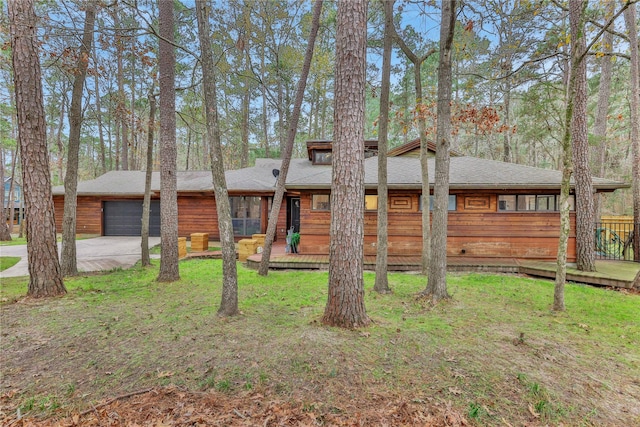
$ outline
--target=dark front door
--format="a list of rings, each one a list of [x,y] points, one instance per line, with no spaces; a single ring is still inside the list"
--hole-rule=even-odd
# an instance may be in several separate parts
[[[294,228],[294,232],[300,232],[300,197],[293,197],[289,198],[288,209],[288,230],[292,227]]]
[[[134,201],[105,201],[103,204],[103,228],[105,236],[141,236],[142,208],[142,200],[136,200]],[[150,213],[149,236],[160,236],[160,202],[156,200],[151,202],[150,209]]]

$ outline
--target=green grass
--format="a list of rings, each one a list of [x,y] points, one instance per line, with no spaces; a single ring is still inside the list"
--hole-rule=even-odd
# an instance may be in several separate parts
[[[156,245],[151,248],[150,249],[150,254],[155,254],[160,255],[161,253],[161,245]],[[212,252],[215,251],[219,251],[222,249],[218,246],[212,245],[210,244],[208,247],[208,251]],[[188,242],[187,251],[190,254],[191,250],[190,242]]]
[[[367,403],[370,395],[404,396],[409,401],[450,403],[478,425],[503,424],[502,419],[516,426],[536,421],[542,424],[633,424],[640,420],[636,410],[633,378],[640,378],[640,296],[573,284],[566,285],[566,313],[552,313],[553,282],[508,275],[454,274],[447,276],[452,299],[434,307],[414,298],[427,285],[424,277],[413,274],[389,274],[392,295],[373,293],[374,273],[365,273],[365,303],[373,324],[364,330],[348,331],[320,325],[327,296],[327,272],[310,271],[274,271],[264,278],[238,264],[240,316],[226,320],[216,317],[222,280],[220,260],[188,260],[180,263],[181,280],[173,283],[156,283],[157,268],[138,268],[66,279],[68,296],[23,304],[10,304],[26,292],[26,278],[3,279],[0,288],[3,316],[3,349],[9,356],[37,344],[41,350],[28,354],[28,362],[2,355],[8,362],[6,380],[20,390],[14,405],[45,412],[57,405],[68,407],[154,385],[177,384],[197,390],[212,389],[233,395],[249,391],[301,401],[326,409]]]
[[[0,271],[3,271],[13,266],[19,262],[21,258],[19,257],[13,257],[3,256],[1,257],[0,258]]]
[[[9,246],[26,245],[27,241],[26,237],[17,237],[17,235],[12,235],[12,241],[0,241],[0,246]],[[98,235],[88,234],[83,235],[77,235],[76,240],[82,240],[91,238],[98,237]],[[62,236],[59,232],[57,235],[57,242],[62,242]]]
[[[8,241],[0,241],[0,246],[11,246],[22,245],[26,245],[27,243],[26,237],[21,237],[12,236],[12,240]]]

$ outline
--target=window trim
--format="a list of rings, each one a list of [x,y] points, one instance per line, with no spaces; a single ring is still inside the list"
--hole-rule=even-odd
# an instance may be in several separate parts
[[[313,159],[312,164],[315,165],[331,165],[332,163],[332,150],[324,150],[314,149],[312,153],[312,157]],[[320,161],[318,158],[322,156],[328,156],[328,160]]]
[[[321,212],[329,212],[331,209],[331,199],[330,194],[323,193],[319,193],[317,194],[312,194],[311,197],[311,209],[312,211]],[[317,196],[325,196],[327,197],[326,208],[317,208],[315,203],[314,202],[314,198]],[[326,202],[321,202],[324,203]]]
[[[378,209],[378,202],[379,198],[377,194],[365,194],[365,198],[364,202],[365,212],[376,212]],[[376,207],[368,210],[366,201],[367,197],[375,197],[375,203]]]
[[[497,206],[496,208],[497,212],[528,212],[551,213],[560,212],[560,195],[556,194],[547,194],[497,194]],[[534,209],[519,209],[519,201],[521,197],[527,197],[525,196],[535,197],[534,205]],[[515,197],[515,209],[501,209],[500,205],[501,197]],[[554,197],[553,209],[540,209],[540,199]],[[575,211],[575,195],[570,193],[570,211]]]
[[[253,234],[246,234],[248,226],[247,224],[257,220],[259,222],[258,233],[262,228],[263,221],[262,216],[262,196],[251,196],[247,195],[237,196],[234,195],[229,197],[231,208],[232,221],[235,235],[240,236],[249,236]],[[232,199],[240,199],[244,210],[248,214],[247,216],[239,217],[234,216],[233,208],[234,203]],[[251,207],[256,208],[255,202],[257,202],[258,212],[258,217],[251,216]],[[242,222],[242,230],[245,234],[236,233],[236,224],[238,224]],[[248,200],[250,199],[255,199],[250,202]]]

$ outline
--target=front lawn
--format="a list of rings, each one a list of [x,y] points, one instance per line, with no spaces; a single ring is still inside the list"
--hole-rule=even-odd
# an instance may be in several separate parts
[[[20,257],[0,256],[0,271],[3,271],[13,266],[19,262],[21,258]]]
[[[426,285],[424,276],[397,273],[389,275],[393,295],[379,295],[372,291],[374,274],[365,273],[366,307],[374,322],[370,328],[353,331],[324,327],[320,322],[327,296],[327,272],[275,271],[265,278],[239,265],[240,316],[226,320],[216,316],[221,286],[221,260],[190,260],[180,263],[181,280],[172,284],[156,283],[158,268],[138,268],[65,280],[70,294],[59,299],[13,301],[27,290],[25,277],[1,281],[2,315],[2,394],[0,413],[58,417],[91,408],[97,401],[151,387],[175,385],[184,393],[212,390],[221,399],[243,399],[264,409],[276,403],[322,424],[338,418],[375,424],[410,425],[425,417],[454,413],[477,425],[632,425],[640,423],[640,299],[639,295],[568,284],[566,291],[567,312],[558,314],[550,311],[554,283],[509,275],[457,274],[448,277],[451,300],[433,308],[415,300],[414,295]],[[225,415],[239,422],[251,412],[234,403]]]
[[[0,241],[0,246],[9,246],[26,245],[27,241],[26,237],[22,237],[12,236],[12,240],[8,241]]]
[[[161,245],[159,244],[150,248],[150,254],[154,254],[159,255],[161,254]],[[215,244],[209,244],[208,249],[208,251],[213,252],[222,250],[221,249],[221,248]],[[190,253],[192,252],[190,240],[187,243],[187,252]]]

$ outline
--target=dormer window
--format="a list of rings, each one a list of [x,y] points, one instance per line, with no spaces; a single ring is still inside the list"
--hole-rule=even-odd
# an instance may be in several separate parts
[[[331,165],[332,161],[332,141],[328,140],[310,140],[306,142],[307,147],[308,159],[315,165]],[[365,140],[364,143],[365,159],[377,155],[377,140]]]
[[[313,150],[313,164],[320,165],[330,165],[332,161],[332,154],[331,150]]]

